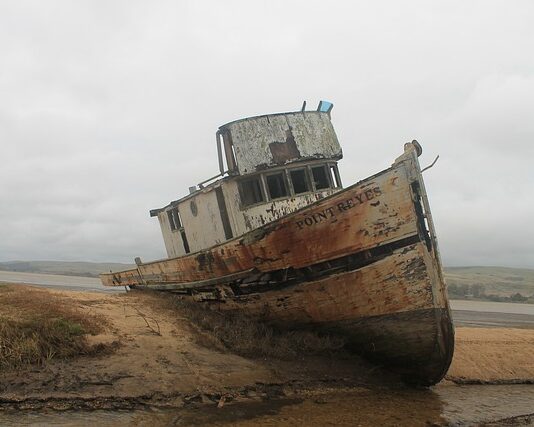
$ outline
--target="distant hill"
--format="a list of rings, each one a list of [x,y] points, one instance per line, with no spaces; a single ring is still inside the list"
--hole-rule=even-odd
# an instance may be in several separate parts
[[[487,299],[491,295],[495,296],[494,301],[499,299],[496,297],[509,298],[517,293],[525,297],[534,297],[534,270],[502,267],[449,267],[444,269],[446,281],[448,285],[451,298],[479,298]],[[0,270],[38,273],[47,274],[54,274],[96,277],[102,272],[117,271],[133,268],[135,264],[109,263],[77,262],[43,261],[14,261],[10,262],[0,262]]]
[[[472,297],[479,297],[497,301],[499,297],[506,298],[510,298],[515,295],[519,294],[523,297],[529,297],[534,301],[534,270],[530,269],[509,268],[503,267],[449,267],[444,269],[445,277],[449,290],[449,294],[452,298],[465,296]],[[522,298],[516,297],[518,303]]]
[[[132,264],[110,263],[76,262],[44,261],[11,261],[9,262],[0,262],[0,270],[47,274],[54,274],[78,276],[93,277],[97,277],[101,272],[118,271],[136,267]]]

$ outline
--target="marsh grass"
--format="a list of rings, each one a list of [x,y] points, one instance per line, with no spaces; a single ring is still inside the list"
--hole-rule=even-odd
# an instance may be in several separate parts
[[[203,304],[186,300],[169,294],[145,293],[145,299],[152,301],[153,306],[170,308],[177,315],[187,319],[197,331],[196,337],[199,344],[209,347],[227,350],[240,355],[253,358],[270,357],[280,359],[294,359],[304,355],[324,355],[341,352],[345,344],[345,340],[341,337],[309,330],[285,328],[280,328],[267,322],[249,317],[238,312],[220,312],[210,309]]]
[[[84,312],[74,306],[74,302],[67,298],[44,290],[18,285],[16,286],[0,286],[0,370],[20,367],[32,364],[41,364],[49,360],[59,358],[63,359],[82,354],[89,354],[99,349],[89,346],[85,338],[86,334],[98,334],[105,325],[103,318]]]

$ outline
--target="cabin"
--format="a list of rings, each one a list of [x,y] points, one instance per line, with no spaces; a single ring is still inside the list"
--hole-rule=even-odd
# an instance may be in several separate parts
[[[342,189],[337,163],[342,157],[342,151],[331,121],[332,104],[321,100],[316,111],[302,111],[258,116],[234,121],[221,126],[216,134],[216,139],[220,173],[213,177],[189,189],[189,194],[161,208],[150,210],[150,216],[158,218],[169,259],[209,248],[266,224]]]

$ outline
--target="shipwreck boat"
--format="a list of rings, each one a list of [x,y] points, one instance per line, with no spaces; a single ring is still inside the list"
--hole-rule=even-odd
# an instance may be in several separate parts
[[[342,151],[331,122],[332,103],[321,102],[317,110],[266,115],[238,120],[221,126],[216,134],[220,174],[189,189],[191,193],[163,207],[150,211],[150,216],[158,218],[169,259],[143,263],[136,257],[137,267],[131,270],[101,274],[103,285],[176,292],[218,310],[237,310],[284,326],[314,328],[344,335],[350,347],[372,360],[403,375],[408,381],[428,385],[436,383],[443,378],[451,362],[454,344],[454,333],[435,232],[418,159],[422,147],[415,141],[404,145],[404,153],[394,161],[391,167],[346,188],[342,186],[337,162],[342,158]]]

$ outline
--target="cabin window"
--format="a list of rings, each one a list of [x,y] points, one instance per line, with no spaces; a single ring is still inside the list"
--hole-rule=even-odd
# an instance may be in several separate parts
[[[298,169],[296,170],[290,170],[290,175],[291,181],[293,188],[294,194],[299,194],[304,193],[310,191],[309,184],[307,177],[306,169]]]
[[[338,188],[342,187],[338,169],[337,166],[338,165],[330,165],[331,178],[334,188]]]
[[[258,174],[253,178],[242,179],[239,183],[239,190],[242,204],[242,208],[252,205],[265,202],[269,200],[279,199],[302,194],[313,191],[318,191],[331,188],[341,188],[342,185],[336,163],[324,163],[314,166],[308,165],[304,167],[294,168],[290,168],[274,172]]]
[[[266,176],[267,187],[269,192],[270,199],[280,198],[289,196],[283,171],[279,173]]]
[[[246,206],[262,202],[265,200],[262,189],[260,178],[256,177],[251,179],[244,180],[240,182],[240,193],[242,204]]]
[[[183,226],[180,214],[178,208],[173,208],[169,210],[168,209],[167,213],[171,230],[174,231],[179,231],[181,236],[185,252],[186,253],[190,253],[190,249],[187,238],[185,230]]]
[[[174,220],[173,210],[168,210],[167,213],[169,224],[172,231],[176,230],[176,226]]]
[[[167,213],[171,230],[175,231],[181,228],[182,228],[182,224],[181,219],[179,212],[177,208],[174,208],[169,210],[168,209]]]
[[[323,164],[322,166],[311,167],[313,179],[316,190],[330,188],[330,184],[326,168]]]

